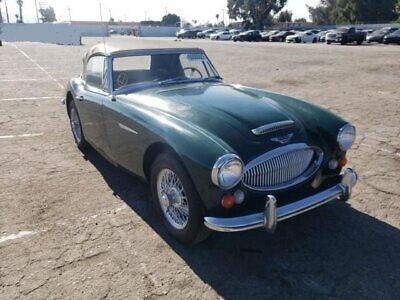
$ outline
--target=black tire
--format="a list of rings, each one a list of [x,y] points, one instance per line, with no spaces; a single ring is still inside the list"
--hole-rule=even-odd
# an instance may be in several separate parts
[[[81,124],[80,126],[80,130],[81,138],[79,139],[74,132],[73,126],[72,123],[72,113],[73,115],[75,110],[79,123],[80,125],[81,123],[79,113],[76,107],[74,100],[73,100],[69,103],[68,108],[68,113],[70,120],[71,131],[75,142],[78,148],[83,152],[85,152],[90,148],[88,143],[85,138],[82,128]]]
[[[331,42],[329,41],[325,42],[328,44],[326,45],[331,45]]]
[[[203,241],[209,236],[210,231],[204,227],[203,219],[205,210],[202,204],[199,196],[191,180],[186,171],[176,157],[170,153],[166,152],[159,155],[152,164],[150,180],[153,203],[158,215],[162,218],[163,222],[169,233],[169,234],[182,243],[187,244],[194,244]],[[158,174],[164,169],[168,169],[175,173],[179,179],[183,187],[188,204],[189,215],[187,223],[183,229],[176,229],[167,219],[163,211],[158,197],[157,184]]]
[[[357,43],[357,45],[362,45],[363,41],[364,40],[358,40]]]

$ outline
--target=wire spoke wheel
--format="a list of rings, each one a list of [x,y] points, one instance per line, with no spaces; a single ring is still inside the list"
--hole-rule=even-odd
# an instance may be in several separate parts
[[[72,108],[70,114],[70,121],[73,134],[75,139],[78,144],[82,141],[82,135],[81,124],[79,119],[78,114],[75,108]]]
[[[189,216],[189,207],[187,197],[182,183],[177,175],[172,170],[168,169],[162,169],[159,173],[157,177],[157,189],[158,199],[163,213],[168,222],[175,228],[180,230],[185,228],[188,222]]]

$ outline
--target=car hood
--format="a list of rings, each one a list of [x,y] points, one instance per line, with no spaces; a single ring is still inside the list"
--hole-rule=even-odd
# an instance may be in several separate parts
[[[145,90],[138,93],[122,96],[118,96],[126,101],[136,105],[142,105],[148,109],[154,110],[161,114],[165,114],[175,120],[179,120],[200,129],[211,137],[216,136],[232,148],[225,150],[238,152],[244,160],[253,158],[267,151],[283,145],[280,141],[270,141],[272,139],[291,135],[290,143],[302,143],[315,144],[312,134],[307,130],[303,120],[298,117],[299,112],[291,105],[286,105],[274,98],[273,94],[266,96],[239,86],[220,83],[192,83],[167,86],[162,88]],[[252,130],[264,125],[289,120],[294,121],[294,127],[262,135],[253,134]]]

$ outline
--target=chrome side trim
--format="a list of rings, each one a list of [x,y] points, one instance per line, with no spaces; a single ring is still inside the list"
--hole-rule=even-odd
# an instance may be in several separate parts
[[[125,124],[118,123],[119,127],[124,130],[125,130],[134,134],[138,134],[138,132],[124,125]]]
[[[271,133],[286,129],[290,129],[294,127],[295,122],[291,120],[286,120],[284,121],[283,121],[267,124],[259,127],[252,130],[252,133],[256,135],[263,135],[269,133]]]
[[[351,169],[346,169],[343,174],[341,183],[316,194],[287,205],[276,208],[276,221],[279,222],[306,212],[323,205],[331,201],[344,197],[347,199],[351,196],[351,191],[357,181],[357,174]],[[265,211],[258,213],[241,217],[227,218],[204,217],[204,222],[205,226],[212,230],[223,232],[238,232],[263,227],[270,231],[275,229],[274,222],[274,213],[273,209],[274,205],[270,201],[276,197],[269,195],[267,201]]]

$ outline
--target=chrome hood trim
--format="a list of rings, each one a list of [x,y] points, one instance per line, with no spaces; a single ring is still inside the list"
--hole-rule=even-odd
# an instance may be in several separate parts
[[[287,120],[283,121],[267,124],[251,130],[253,134],[258,135],[262,135],[275,132],[282,130],[294,128],[295,122],[291,120]]]

